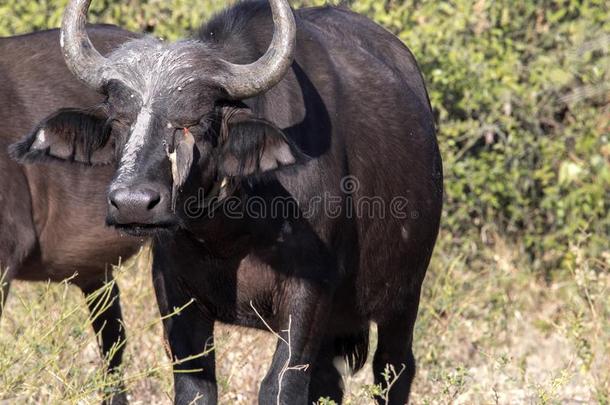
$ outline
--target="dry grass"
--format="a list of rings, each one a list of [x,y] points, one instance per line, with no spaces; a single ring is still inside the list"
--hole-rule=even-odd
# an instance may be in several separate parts
[[[548,283],[534,277],[510,249],[497,242],[486,251],[478,252],[476,262],[446,253],[442,241],[426,282],[417,328],[415,352],[419,365],[413,393],[413,403],[439,404],[452,403],[608,403],[610,388],[610,350],[609,253],[592,263],[580,258],[578,246],[571,246],[575,261],[573,272]],[[111,383],[103,373],[95,339],[87,320],[87,309],[80,292],[67,284],[40,284],[14,283],[0,326],[0,403],[21,404],[98,403],[103,392]],[[163,349],[160,323],[147,267],[147,252],[119,268],[116,274],[122,293],[122,302],[129,339],[125,360],[125,373],[132,404],[169,404],[172,396],[171,365]],[[256,402],[258,384],[265,374],[275,343],[272,334],[220,325],[216,338],[221,404],[251,404]],[[347,404],[370,404],[373,388],[369,361],[362,373],[346,378]]]

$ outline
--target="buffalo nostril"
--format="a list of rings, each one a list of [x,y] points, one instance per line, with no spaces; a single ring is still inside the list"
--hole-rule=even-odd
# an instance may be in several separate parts
[[[148,204],[147,207],[148,210],[152,210],[155,206],[157,206],[161,200],[161,198],[160,194],[156,194],[151,196]]]
[[[116,200],[117,193],[118,192],[114,191],[109,195],[108,200],[109,204],[113,206],[114,208],[118,210],[119,208],[119,206]]]

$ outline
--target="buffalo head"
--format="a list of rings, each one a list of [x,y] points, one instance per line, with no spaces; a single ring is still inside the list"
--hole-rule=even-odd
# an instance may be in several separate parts
[[[253,176],[295,163],[299,156],[295,147],[275,125],[257,117],[241,101],[264,93],[279,82],[290,68],[293,58],[296,30],[293,13],[286,0],[270,0],[274,26],[274,34],[268,50],[257,60],[249,64],[236,64],[223,59],[214,41],[186,40],[170,43],[149,37],[130,41],[106,56],[102,56],[93,46],[86,32],[86,16],[91,0],[71,0],[65,11],[61,31],[61,45],[66,63],[72,73],[85,84],[106,96],[104,104],[88,110],[61,110],[44,120],[27,138],[12,146],[11,154],[19,160],[28,162],[51,158],[90,164],[116,164],[117,170],[108,192],[108,223],[135,233],[145,230],[176,226],[179,220],[175,212],[175,200],[189,178],[205,191],[215,189],[228,178]]]

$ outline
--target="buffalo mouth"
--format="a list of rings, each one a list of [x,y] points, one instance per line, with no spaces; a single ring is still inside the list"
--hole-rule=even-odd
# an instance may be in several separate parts
[[[114,223],[108,222],[108,225],[113,227],[121,233],[131,236],[140,237],[147,237],[154,236],[160,233],[165,232],[171,231],[177,229],[177,224],[172,222],[152,223],[143,224],[141,223],[129,223],[125,224],[121,223]]]

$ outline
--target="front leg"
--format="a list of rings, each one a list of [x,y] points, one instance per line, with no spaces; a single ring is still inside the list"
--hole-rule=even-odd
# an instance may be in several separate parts
[[[101,351],[108,364],[108,373],[121,377],[121,372],[120,368],[125,347],[126,336],[123,324],[120,301],[120,294],[117,282],[113,282],[103,289],[107,282],[103,279],[97,279],[90,282],[79,284],[80,288],[85,295],[90,314],[91,323],[95,332],[99,337],[99,343]],[[112,394],[102,403],[114,405],[122,405],[128,403],[124,385],[121,378],[117,378],[116,385],[112,387]]]
[[[158,246],[153,249],[154,253],[153,268],[153,282],[160,312],[163,319],[164,333],[168,351],[174,363],[173,367],[174,375],[175,404],[187,404],[210,405],[217,404],[217,390],[215,370],[215,358],[213,350],[213,320],[205,318],[194,300],[179,284],[176,268],[180,260],[172,260],[172,256],[162,246]]]
[[[259,393],[259,401],[260,405],[276,404],[305,405],[308,401],[308,389],[313,369],[312,362],[316,359],[325,330],[331,305],[331,294],[319,285],[303,279],[293,279],[286,281],[289,285],[285,286],[283,297],[279,304],[277,322],[273,323],[280,329],[275,332],[279,335],[276,349],[272,362],[271,367],[261,385]]]
[[[4,307],[5,304],[8,297],[8,295],[10,288],[10,281],[5,275],[2,271],[1,267],[0,269],[0,318],[1,318]],[[8,274],[7,270],[6,274]]]

